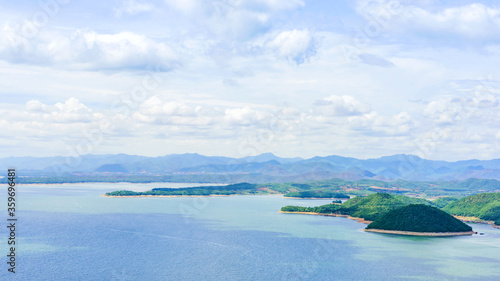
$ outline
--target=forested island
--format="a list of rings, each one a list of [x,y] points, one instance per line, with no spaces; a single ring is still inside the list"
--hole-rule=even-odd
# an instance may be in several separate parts
[[[420,198],[414,198],[401,195],[394,195],[386,193],[377,193],[364,197],[358,196],[347,201],[342,204],[329,204],[315,207],[287,206],[281,208],[281,212],[288,213],[314,214],[318,215],[341,216],[345,216],[366,222],[378,222],[369,228],[391,231],[424,232],[469,232],[473,230],[458,227],[460,225],[453,221],[451,215],[462,216],[477,216],[483,219],[490,219],[494,221],[497,226],[500,221],[500,215],[497,200],[500,193],[479,194],[463,198],[458,200],[455,198],[446,198],[430,201]],[[438,225],[442,219],[444,228],[439,228]],[[411,205],[418,205],[407,209],[400,209]],[[419,212],[426,215],[421,217],[417,216]],[[442,207],[444,211],[437,209]],[[405,214],[401,217],[397,214]],[[446,226],[457,226],[456,228]]]
[[[281,194],[289,198],[323,198],[350,199],[343,203],[336,201],[330,204],[314,207],[288,206],[282,207],[281,212],[318,214],[336,216],[346,216],[369,222],[376,220],[390,211],[412,204],[420,204],[438,208],[465,221],[489,223],[493,225],[500,225],[500,193],[483,193],[467,196],[460,199],[456,197],[440,197],[432,201],[412,196],[401,195],[401,181],[381,184],[380,182],[371,180],[349,181],[334,179],[305,183],[268,183],[262,184],[242,183],[223,185],[200,186],[181,188],[154,188],[148,191],[138,192],[123,190],[106,193],[105,195],[111,197],[160,196],[214,196],[247,195]],[[478,183],[472,179],[466,182],[474,186]],[[418,183],[403,182],[407,187]],[[374,192],[373,190],[384,190],[384,192]],[[398,186],[395,190],[389,186]],[[380,185],[374,188],[373,184]],[[465,186],[463,182],[459,186]]]
[[[182,188],[155,188],[149,191],[142,192],[138,192],[123,190],[106,193],[106,196],[122,197],[133,196],[204,196],[217,195],[221,196],[226,195],[245,195],[266,193],[273,192],[268,189],[262,188],[259,190],[255,184],[245,183],[234,184],[221,186],[205,186]]]
[[[411,204],[432,204],[431,202],[424,199],[407,197],[408,196],[397,195],[393,195],[386,193],[378,193],[363,197],[358,196],[347,201],[340,205],[336,204],[330,204],[314,207],[290,206],[286,206],[280,209],[283,212],[296,213],[294,212],[304,213],[327,214],[334,215],[350,216],[368,221],[373,221],[375,220],[387,212],[396,208]]]
[[[304,198],[331,199],[349,199],[350,197],[348,195],[331,191],[314,190],[312,191],[305,191],[289,192],[284,195],[284,197],[295,198]]]
[[[473,234],[472,228],[463,222],[455,218],[449,214],[435,207],[422,204],[411,204],[390,211],[381,216],[366,227],[365,231],[384,233],[408,235],[431,236],[446,236],[469,235]]]

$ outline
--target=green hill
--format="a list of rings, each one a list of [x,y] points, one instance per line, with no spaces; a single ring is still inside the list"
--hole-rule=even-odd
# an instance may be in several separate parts
[[[349,200],[340,205],[336,204],[331,204],[314,207],[288,206],[283,207],[280,211],[289,212],[311,212],[329,214],[335,214],[348,215],[361,218],[372,221],[378,218],[389,211],[397,208],[411,204],[423,204],[428,205],[432,203],[424,199],[414,198],[401,195],[393,195],[386,193],[376,193],[365,197],[356,197]]]
[[[366,229],[374,229],[398,231],[423,232],[467,232],[472,231],[471,227],[443,211],[437,208],[420,204],[413,204],[394,209],[381,216],[366,227]]]
[[[349,200],[340,206],[345,209],[346,214],[356,217],[360,217],[372,221],[391,210],[410,204],[424,204],[429,206],[430,202],[424,199],[414,198],[401,195],[393,195],[386,193],[378,193],[363,197],[357,197]]]
[[[500,219],[500,193],[481,193],[463,198],[447,205],[442,209],[449,213],[454,215],[465,216],[472,216],[477,217],[484,220],[495,220]]]

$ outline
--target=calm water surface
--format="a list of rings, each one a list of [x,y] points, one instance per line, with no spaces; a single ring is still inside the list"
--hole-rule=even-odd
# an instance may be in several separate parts
[[[332,200],[308,200],[286,199],[281,196],[241,196],[200,198],[108,198],[100,196],[106,192],[123,189],[140,191],[158,187],[185,187],[193,184],[130,184],[126,183],[112,184],[93,183],[88,184],[40,185],[20,185],[17,233],[17,274],[8,274],[5,262],[0,267],[0,280],[500,280],[500,230],[485,225],[473,224],[474,230],[485,234],[464,237],[438,238],[406,237],[362,232],[365,225],[343,218],[276,213],[282,206],[290,204],[308,206],[326,204]],[[7,253],[7,231],[2,226],[0,251],[4,258]],[[2,194],[5,203],[6,193],[3,189]],[[5,223],[5,210],[1,219]]]

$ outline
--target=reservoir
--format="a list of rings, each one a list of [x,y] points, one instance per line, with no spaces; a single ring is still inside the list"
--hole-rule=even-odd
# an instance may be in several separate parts
[[[0,269],[0,280],[500,280],[500,230],[484,224],[469,224],[481,235],[441,238],[400,236],[363,232],[365,224],[344,218],[277,213],[282,206],[289,205],[314,206],[330,203],[331,200],[286,199],[278,195],[210,197],[177,197],[109,198],[100,196],[107,192],[123,189],[141,191],[157,187],[174,187],[197,186],[201,184],[153,183],[144,184],[116,183],[86,183],[51,185],[19,185],[16,236],[16,274],[10,274],[4,261]],[[5,226],[1,232],[0,249],[5,261],[8,253],[7,234]]]

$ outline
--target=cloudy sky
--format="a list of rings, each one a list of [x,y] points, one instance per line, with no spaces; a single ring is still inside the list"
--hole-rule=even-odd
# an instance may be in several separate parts
[[[271,152],[283,157],[337,155],[366,158],[403,153],[419,155],[424,158],[449,160],[500,158],[500,72],[500,7],[493,1],[452,1],[340,0],[336,1],[306,0],[168,0],[84,1],[66,0],[18,1],[0,0],[0,151],[2,156],[43,156],[121,153],[152,156],[188,152],[239,157]]]

